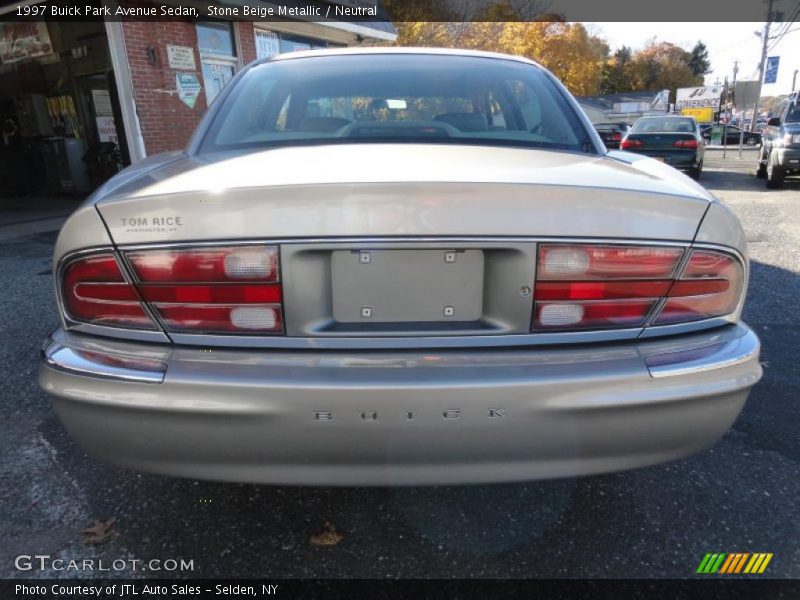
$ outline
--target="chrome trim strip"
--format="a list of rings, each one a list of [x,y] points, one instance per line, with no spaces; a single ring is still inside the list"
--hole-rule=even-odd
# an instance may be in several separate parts
[[[753,330],[747,329],[746,334],[722,344],[721,348],[710,356],[673,364],[652,366],[647,365],[650,375],[655,378],[684,375],[703,372],[730,367],[758,359],[760,352],[760,342]],[[691,346],[668,353],[654,353],[649,356],[678,353],[701,348],[706,346]],[[647,357],[645,356],[645,365]]]
[[[51,340],[42,351],[42,360],[45,365],[56,370],[68,373],[97,378],[122,381],[159,384],[163,382],[167,366],[165,362],[163,371],[146,371],[114,366],[92,361],[71,348]]]
[[[162,243],[134,244],[119,244],[118,249],[122,251],[188,247],[209,247],[239,245],[268,244],[368,244],[416,243],[420,244],[431,243],[475,243],[488,242],[501,243],[508,242],[531,243],[598,243],[623,246],[639,244],[654,246],[687,247],[691,246],[691,241],[651,240],[635,238],[592,238],[588,237],[578,238],[567,237],[481,236],[403,236],[363,237],[351,236],[349,237],[300,238],[239,239],[231,240],[196,240]],[[727,249],[727,246],[719,246]]]
[[[405,337],[401,334],[395,337],[362,337],[337,335],[328,337],[292,337],[270,336],[213,335],[178,333],[170,333],[174,343],[196,346],[222,346],[242,348],[320,349],[373,350],[396,349],[453,348],[476,348],[549,345],[556,344],[572,344],[590,342],[610,342],[620,340],[635,340],[640,332],[640,326],[630,329],[552,333],[467,335],[428,337]]]

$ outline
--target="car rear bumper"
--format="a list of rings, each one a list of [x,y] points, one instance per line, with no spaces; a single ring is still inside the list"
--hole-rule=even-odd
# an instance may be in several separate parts
[[[660,159],[667,164],[677,169],[687,170],[699,166],[701,160],[700,155],[692,150],[686,151],[660,150],[655,149],[637,152],[653,158]]]
[[[761,374],[758,338],[742,324],[677,338],[574,347],[490,350],[359,352],[321,351],[207,350],[105,340],[56,331],[45,347],[39,382],[53,396],[56,410],[71,435],[93,456],[123,466],[170,475],[215,480],[308,485],[406,485],[480,483],[573,476],[639,467],[687,456],[714,444],[732,425]],[[116,356],[145,360],[146,370],[121,366]],[[150,367],[162,363],[164,373]]]
[[[800,170],[800,148],[774,148],[773,152],[775,156],[775,164],[788,171],[796,171]]]

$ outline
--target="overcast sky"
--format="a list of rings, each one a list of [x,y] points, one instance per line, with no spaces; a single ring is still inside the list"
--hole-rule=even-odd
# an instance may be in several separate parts
[[[623,45],[639,48],[643,47],[651,37],[655,37],[659,40],[674,43],[689,51],[699,39],[708,47],[712,71],[706,78],[706,84],[722,83],[725,77],[732,78],[734,61],[739,60],[738,80],[756,79],[761,49],[760,39],[753,32],[763,29],[764,23],[667,23],[663,22],[647,23],[627,23],[597,22],[584,24],[594,33],[606,38],[613,51]],[[781,56],[777,84],[764,84],[762,95],[769,96],[791,92],[793,72],[800,67],[800,23],[794,23],[789,27],[790,31],[768,52],[768,56]],[[771,35],[782,28],[781,24],[772,24]],[[796,87],[800,87],[799,73]]]

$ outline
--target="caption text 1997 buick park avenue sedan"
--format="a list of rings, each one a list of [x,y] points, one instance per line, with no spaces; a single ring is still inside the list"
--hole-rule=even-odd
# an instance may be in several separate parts
[[[155,156],[117,174],[70,217],[55,244],[55,271],[62,324],[45,344],[40,378],[70,434],[91,454],[119,465],[183,477],[282,484],[371,485],[477,483],[571,476],[632,468],[682,457],[710,446],[729,429],[761,374],[758,337],[739,320],[749,275],[744,234],[733,214],[688,177],[651,158],[607,150],[576,102],[550,73],[527,59],[473,52],[396,49],[343,49],[281,56],[246,67],[213,104],[185,151]]]

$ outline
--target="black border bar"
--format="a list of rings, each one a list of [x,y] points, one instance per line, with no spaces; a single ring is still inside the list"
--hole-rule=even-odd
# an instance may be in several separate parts
[[[644,579],[552,580],[544,579],[510,580],[296,580],[279,579],[249,580],[158,579],[144,580],[21,579],[0,581],[0,597],[4,600],[19,599],[46,600],[123,599],[151,599],[166,600],[177,598],[205,600],[210,598],[309,599],[313,598],[336,599],[427,599],[442,598],[465,599],[470,598],[493,599],[539,598],[572,600],[593,599],[601,600],[638,598],[650,600],[704,599],[790,600],[800,597],[800,580],[729,578],[715,575],[700,579]],[[239,593],[224,593],[226,585],[230,589],[238,586]],[[79,593],[84,587],[87,593]]]
[[[760,0],[418,0],[43,0],[0,0],[0,22],[22,20],[45,21],[64,21],[141,20],[164,21],[175,19],[205,20],[212,16],[209,7],[240,7],[239,16],[226,17],[235,20],[273,21],[304,20],[320,22],[331,21],[359,23],[431,21],[442,22],[517,21],[664,22],[764,22],[767,18],[767,3]],[[117,6],[127,7],[162,6],[183,9],[183,16],[165,16],[161,14],[142,16],[126,16],[117,14]],[[796,0],[772,0],[771,20],[777,22],[798,20]],[[376,14],[336,15],[336,7],[376,7]],[[242,14],[244,5],[272,11],[271,15],[247,16]],[[47,10],[33,14],[29,6],[46,6]],[[88,11],[87,6],[108,9],[101,11]]]

